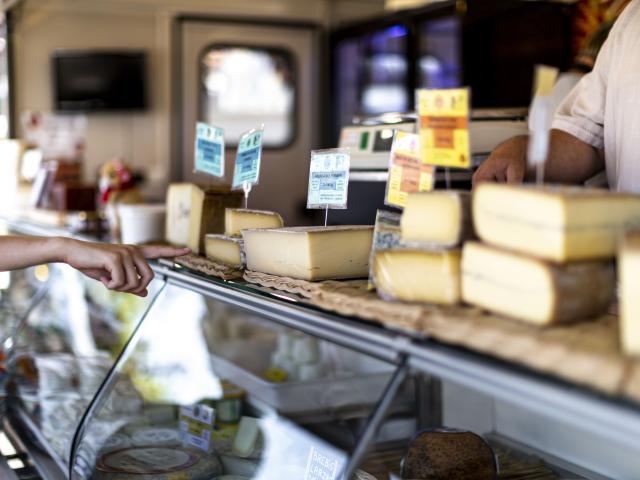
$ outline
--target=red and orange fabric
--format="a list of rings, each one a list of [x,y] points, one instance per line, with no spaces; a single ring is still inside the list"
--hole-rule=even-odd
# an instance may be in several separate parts
[[[630,0],[579,0],[576,9],[573,21],[573,55],[576,56],[585,45],[594,33],[606,22],[614,20],[624,9]]]

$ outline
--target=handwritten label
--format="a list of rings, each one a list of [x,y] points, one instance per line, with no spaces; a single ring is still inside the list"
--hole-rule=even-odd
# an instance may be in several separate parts
[[[385,199],[385,204],[402,208],[406,205],[406,200],[409,193],[433,190],[435,166],[422,163],[420,155],[419,140],[419,135],[396,130],[390,154],[389,171]]]
[[[416,99],[418,107],[421,157],[424,164],[446,167],[469,168],[471,164],[469,137],[469,91],[466,87],[459,89],[438,89],[418,90]]]
[[[311,209],[318,208],[322,208],[343,209],[347,207],[348,186],[349,180],[350,157],[348,151],[341,149],[313,151],[311,157],[309,179],[307,208]]]
[[[211,439],[211,436],[215,419],[215,410],[205,405],[197,404],[198,405],[180,407],[179,428],[183,435],[183,443],[188,446],[192,446],[204,451],[208,451]]]
[[[198,121],[196,125],[194,168],[196,172],[203,173],[217,177],[224,177],[224,169],[225,165],[224,158],[224,130]]]
[[[263,129],[254,129],[242,135],[238,147],[236,158],[232,187],[235,189],[242,188],[247,184],[254,185],[258,183],[259,178],[262,148]]]

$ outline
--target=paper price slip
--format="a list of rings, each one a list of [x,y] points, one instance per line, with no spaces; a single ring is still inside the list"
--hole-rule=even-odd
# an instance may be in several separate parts
[[[263,133],[261,129],[244,134],[239,143],[236,159],[233,182],[233,188],[237,188],[241,187],[245,184],[258,184],[262,146],[262,139]]]
[[[404,208],[409,193],[433,190],[435,166],[422,163],[419,145],[419,135],[401,131],[396,131],[390,155],[389,174],[385,199],[385,204]]]
[[[419,121],[419,130],[422,162],[427,164],[444,167],[469,168],[471,164],[469,138],[469,89],[463,88],[461,89],[431,90],[417,90],[417,97]]]
[[[345,152],[338,152],[329,151],[325,152],[312,152],[309,178],[308,197],[308,208],[346,208],[347,202],[349,173],[350,163],[349,154]]]
[[[224,177],[224,131],[220,128],[214,127],[204,123],[198,122],[196,126],[195,153],[195,171],[205,173],[213,176],[220,177]]]

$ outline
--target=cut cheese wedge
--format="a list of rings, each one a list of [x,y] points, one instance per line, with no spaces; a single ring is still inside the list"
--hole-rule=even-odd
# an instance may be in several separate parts
[[[241,230],[246,229],[269,228],[280,228],[284,225],[282,217],[277,213],[268,211],[241,209],[226,209],[225,214],[225,234],[228,236],[241,236]]]
[[[448,248],[458,246],[463,241],[471,237],[473,231],[470,213],[471,203],[471,193],[463,191],[440,191],[413,193],[408,195],[401,221],[401,233],[403,243],[407,245],[423,245]]]
[[[205,251],[206,257],[216,262],[240,269],[244,268],[245,262],[245,258],[243,242],[242,238],[230,237],[225,235],[209,234],[205,238]]]
[[[347,278],[367,278],[369,254],[371,249],[373,230],[373,226],[333,226],[329,227],[294,227],[275,229],[242,230],[248,269],[254,271],[306,280],[342,279]]]
[[[626,235],[620,252],[618,269],[620,277],[620,314],[621,344],[625,353],[633,355],[640,355],[640,233],[632,233]]]
[[[205,190],[193,184],[182,183],[169,185],[167,200],[166,239],[169,243],[180,246],[187,246],[196,254],[204,253],[204,236],[208,233],[224,233],[225,207],[239,207],[243,200],[243,194],[220,190]]]
[[[595,189],[547,186],[543,187],[499,185],[486,183],[476,188],[473,201],[473,215],[477,234],[485,242],[542,258],[560,262],[612,258],[615,254],[618,242],[625,230],[640,226],[640,196]]]
[[[407,301],[453,305],[459,303],[461,297],[460,276],[460,250],[429,251],[425,250],[398,250],[385,250],[376,252],[373,265],[376,287],[381,298]]]
[[[467,242],[463,248],[462,267],[462,295],[464,301],[497,313],[535,324],[542,325],[590,319],[606,312],[614,297],[615,279],[613,265],[609,262],[595,261],[560,265],[474,242]]]

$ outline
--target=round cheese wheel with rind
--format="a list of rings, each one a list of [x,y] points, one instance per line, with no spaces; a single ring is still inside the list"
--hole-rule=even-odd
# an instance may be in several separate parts
[[[122,480],[134,478],[138,480],[172,480],[178,478],[182,478],[190,480],[209,480],[222,474],[222,467],[218,458],[214,455],[180,447],[154,446],[139,446],[116,450],[106,453],[99,458],[97,463],[94,477],[101,480]]]

